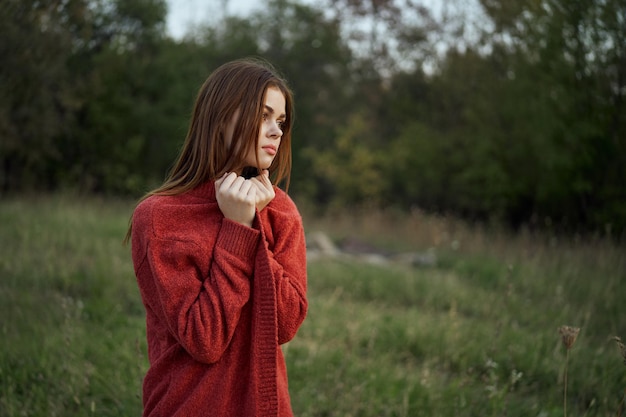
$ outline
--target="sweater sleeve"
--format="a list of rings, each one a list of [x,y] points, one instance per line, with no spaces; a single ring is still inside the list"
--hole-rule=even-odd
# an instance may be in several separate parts
[[[154,292],[151,298],[153,304],[152,308],[160,313],[172,335],[195,360],[205,363],[213,363],[218,361],[228,346],[238,323],[242,308],[250,299],[250,279],[253,271],[254,257],[259,240],[259,231],[251,229],[223,218],[217,237],[208,271],[201,269],[209,254],[203,253],[199,245],[191,241],[164,239],[153,237],[148,243],[146,256],[153,280]]]
[[[306,296],[307,286],[306,245],[304,232],[301,219],[294,206],[292,215],[282,219],[279,227],[273,227],[276,240],[272,250],[267,249],[269,253],[270,264],[275,281],[277,305],[278,339],[279,345],[289,342],[295,335],[307,315],[308,303]]]

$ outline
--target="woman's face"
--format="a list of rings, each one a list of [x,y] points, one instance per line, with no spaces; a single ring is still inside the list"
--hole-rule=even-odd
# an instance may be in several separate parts
[[[262,169],[268,169],[277,153],[280,145],[280,140],[283,135],[282,128],[286,118],[285,103],[285,97],[279,89],[274,87],[269,87],[265,93],[265,97],[263,105],[263,117],[261,121],[261,127],[259,131],[259,141],[257,149],[250,149],[244,161],[245,165],[255,167]],[[257,167],[257,155],[259,162],[259,166]]]
[[[274,87],[267,88],[264,100],[264,106],[258,141],[258,147],[249,151],[244,160],[244,166],[256,166],[258,155],[259,169],[268,169],[271,165],[278,151],[283,133],[282,128],[286,118],[286,104],[285,97],[279,89]],[[227,144],[230,148],[234,126],[238,122],[239,116],[238,111],[234,116],[226,131]]]
[[[245,159],[246,166],[256,166],[256,158],[258,155],[259,169],[268,169],[272,163],[281,143],[281,138],[283,133],[282,128],[286,118],[286,112],[285,108],[286,104],[285,97],[279,89],[270,86],[265,93],[263,114],[258,141],[258,148],[255,150],[251,149]]]

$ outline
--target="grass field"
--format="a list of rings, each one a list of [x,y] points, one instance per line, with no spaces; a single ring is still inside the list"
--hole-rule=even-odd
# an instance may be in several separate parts
[[[567,360],[567,416],[626,416],[620,407],[626,385],[626,365],[613,336],[626,337],[626,251],[597,238],[564,240],[522,232],[515,236],[466,226],[451,219],[424,216],[419,211],[408,216],[381,212],[318,219],[305,215],[305,229],[327,231],[335,240],[354,236],[394,252],[434,250],[438,258],[435,266],[375,265],[347,259],[320,259],[308,262],[310,313],[296,338],[285,347],[293,406],[297,416],[564,416],[565,349],[557,329],[563,324],[582,328]],[[0,200],[0,416],[137,416],[141,414],[140,384],[147,367],[143,309],[134,278],[128,247],[120,245],[133,204],[120,201],[50,196]]]

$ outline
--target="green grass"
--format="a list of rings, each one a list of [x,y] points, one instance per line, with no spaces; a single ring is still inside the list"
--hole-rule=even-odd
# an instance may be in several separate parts
[[[309,316],[295,339],[285,346],[293,408],[297,416],[562,416],[565,353],[557,329],[564,324],[582,328],[570,354],[568,372],[568,416],[616,416],[626,383],[626,368],[611,335],[626,338],[626,262],[624,249],[598,239],[565,241],[526,232],[511,237],[500,231],[466,226],[452,219],[378,212],[316,219],[305,215],[305,229],[331,231],[334,240],[353,235],[394,251],[435,250],[439,260],[435,267],[413,268],[401,265],[373,265],[347,260],[322,259],[309,262]],[[68,198],[52,196],[0,200],[0,416],[137,416],[141,414],[141,382],[147,367],[143,309],[134,276],[128,248],[121,245],[133,203],[110,200]]]
[[[140,391],[142,376],[146,368],[143,308],[134,278],[128,250],[121,243],[130,210],[129,205],[111,201],[85,201],[54,198],[30,198],[0,202],[0,310],[2,343],[0,347],[0,416],[128,416],[141,414]]]

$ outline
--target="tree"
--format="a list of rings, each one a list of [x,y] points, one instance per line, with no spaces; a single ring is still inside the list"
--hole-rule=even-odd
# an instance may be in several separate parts
[[[605,224],[612,224],[624,229],[624,203],[626,194],[622,185],[626,179],[625,161],[626,147],[623,126],[623,106],[625,62],[626,6],[623,2],[588,0],[574,2],[551,0],[518,2],[514,5],[496,0],[483,0],[482,3],[495,23],[500,45],[509,50],[517,83],[535,84],[535,92],[549,116],[540,116],[530,121],[543,141],[535,157],[544,160],[540,173],[542,177],[532,197],[537,214],[554,218],[572,227],[578,224],[601,227]]]
[[[0,5],[0,76],[0,89],[3,93],[0,100],[0,191],[38,187],[50,180],[50,161],[59,159],[60,155],[54,139],[59,135],[66,133],[71,126],[73,112],[79,103],[71,78],[66,66],[75,40],[62,23],[77,20],[82,16],[76,16],[84,5],[81,1],[53,1],[47,2],[8,0]]]
[[[146,187],[146,173],[156,165],[161,167],[156,156],[163,150],[177,149],[166,139],[178,126],[176,117],[162,117],[171,108],[164,92],[176,86],[171,73],[178,70],[166,61],[159,60],[169,46],[163,38],[163,26],[166,10],[164,0],[138,0],[133,2],[119,1],[103,3],[92,34],[90,46],[74,54],[71,68],[78,79],[83,80],[81,92],[83,104],[76,114],[77,125],[70,133],[60,138],[65,164],[61,178],[62,183],[76,186],[85,191],[110,192],[138,192]]]
[[[120,189],[119,183],[129,181],[123,166],[137,161],[130,156],[140,148],[138,142],[143,140],[136,132],[152,125],[147,121],[134,132],[118,128],[123,125],[138,127],[138,120],[132,117],[136,110],[141,111],[141,99],[151,99],[141,85],[150,80],[147,60],[156,49],[165,16],[164,0],[119,1],[89,0],[42,1],[9,1],[3,3],[0,17],[2,21],[0,58],[3,62],[0,80],[6,93],[0,101],[0,134],[4,138],[0,147],[1,178],[0,187],[3,191],[54,188],[73,182],[86,190]],[[143,68],[144,72],[130,68],[131,64]],[[159,95],[153,90],[152,98]]]

